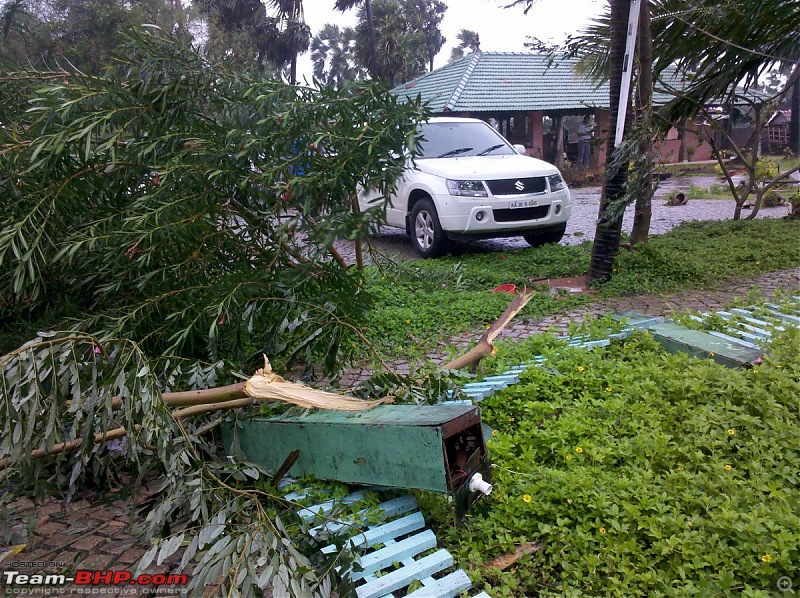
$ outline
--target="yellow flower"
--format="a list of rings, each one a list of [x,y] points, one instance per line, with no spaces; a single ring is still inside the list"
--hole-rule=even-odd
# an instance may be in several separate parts
[[[715,355],[715,353],[713,352],[709,352],[709,357],[714,357]]]
[[[577,368],[579,372],[581,372],[585,371],[585,368],[582,366],[578,366],[578,368]]]
[[[523,494],[522,500],[527,503],[530,503],[532,500],[532,498],[530,494],[525,494],[524,496]]]
[[[606,529],[603,527],[602,526],[599,530],[601,534],[605,534],[606,533]]]
[[[727,430],[728,435],[732,435],[731,436],[735,435],[735,430],[731,428]]]
[[[408,325],[410,322],[410,320],[408,319],[405,321]]]
[[[731,465],[727,464],[724,467],[726,471],[731,471],[732,468]]]
[[[492,430],[492,436],[497,436],[498,433],[497,430]]]
[[[566,458],[568,460],[572,460],[572,456],[571,455],[567,455]]]
[[[761,560],[768,563],[771,562],[772,558],[770,554],[767,553],[762,556],[761,555]]]
[[[575,451],[579,453],[583,453],[583,451],[582,447],[579,446],[575,448]]]
[[[606,392],[612,392],[613,388],[609,386],[606,388]]]
[[[513,422],[515,421],[515,418],[514,417],[510,417],[509,416],[508,421]]]

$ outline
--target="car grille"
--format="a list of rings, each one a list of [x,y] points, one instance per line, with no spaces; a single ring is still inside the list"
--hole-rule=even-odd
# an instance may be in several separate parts
[[[546,189],[546,184],[545,177],[532,177],[528,178],[520,178],[493,180],[485,181],[493,195],[516,195],[538,193],[543,193]]]
[[[523,208],[509,209],[493,209],[494,220],[497,222],[510,222],[531,220],[545,218],[548,214],[550,205]]]

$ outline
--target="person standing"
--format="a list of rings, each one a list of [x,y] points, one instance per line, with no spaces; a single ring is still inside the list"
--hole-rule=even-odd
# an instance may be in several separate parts
[[[591,150],[591,144],[593,128],[590,121],[590,116],[586,115],[578,126],[577,128],[578,146],[578,164],[582,166],[588,167]]]

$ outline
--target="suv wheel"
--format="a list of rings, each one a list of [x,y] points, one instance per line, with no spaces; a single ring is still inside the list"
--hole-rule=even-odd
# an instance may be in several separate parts
[[[422,199],[415,204],[411,214],[410,231],[412,244],[417,253],[426,258],[438,257],[446,251],[448,238],[441,227],[435,207],[429,199]]]
[[[562,239],[566,229],[566,223],[563,223],[554,227],[550,227],[535,231],[530,232],[523,235],[524,240],[533,247],[539,247],[546,244],[557,243]]]

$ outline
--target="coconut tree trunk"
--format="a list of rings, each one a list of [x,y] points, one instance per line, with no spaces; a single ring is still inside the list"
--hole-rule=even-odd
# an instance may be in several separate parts
[[[376,79],[380,78],[377,65],[377,46],[376,35],[372,12],[371,0],[365,0],[365,5],[370,41],[370,68],[373,74]]]
[[[644,175],[644,189],[641,195],[636,198],[633,224],[631,236],[631,245],[647,242],[652,214],[652,192],[653,158],[652,139],[650,133],[652,113],[652,36],[650,18],[650,6],[648,0],[642,0],[639,27],[638,47],[639,61],[639,70],[637,82],[637,94],[636,117],[642,131],[646,133],[642,135],[639,149],[642,154],[647,157],[646,164],[647,169]]]
[[[792,86],[791,109],[791,117],[789,131],[789,146],[791,151],[796,155],[800,155],[800,78],[797,78]]]
[[[622,215],[610,220],[606,219],[606,212],[610,203],[622,196],[626,179],[626,168],[612,168],[612,160],[615,147],[614,131],[616,130],[618,115],[627,32],[627,24],[630,6],[629,0],[610,0],[611,15],[610,64],[610,92],[609,131],[607,146],[604,182],[601,198],[598,221],[595,234],[588,279],[589,285],[607,280],[611,274],[614,260],[619,250],[622,220]],[[627,114],[632,114],[628,109]]]

